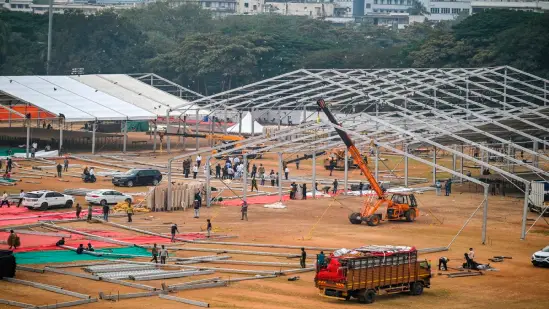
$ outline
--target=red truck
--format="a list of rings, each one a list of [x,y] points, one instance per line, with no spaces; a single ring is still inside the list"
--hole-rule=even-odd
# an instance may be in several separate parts
[[[336,252],[326,259],[324,264],[318,266],[315,278],[315,285],[319,290],[320,296],[348,300],[355,298],[362,303],[373,303],[377,295],[407,292],[412,295],[421,295],[424,288],[430,288],[431,269],[427,260],[419,261],[417,257],[417,250],[413,247],[389,246],[366,246],[341,254]]]

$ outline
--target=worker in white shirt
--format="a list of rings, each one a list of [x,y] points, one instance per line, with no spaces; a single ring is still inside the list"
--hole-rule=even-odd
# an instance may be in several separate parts
[[[196,163],[193,167],[193,179],[196,179],[197,177],[198,170],[198,166]]]
[[[290,171],[288,167],[286,167],[284,171],[285,176],[285,180],[288,180],[289,173]]]
[[[474,252],[473,248],[469,248],[469,250],[468,255],[469,259],[474,260],[475,256],[475,252]]]
[[[200,168],[202,159],[201,155],[197,155],[196,158],[196,163],[198,168]]]
[[[5,203],[8,207],[8,208],[10,207],[8,199],[8,195],[5,190],[2,196],[2,200],[0,204],[0,209]]]

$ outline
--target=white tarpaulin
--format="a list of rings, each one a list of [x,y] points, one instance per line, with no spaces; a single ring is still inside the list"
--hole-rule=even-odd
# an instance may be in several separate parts
[[[48,158],[59,157],[59,155],[58,150],[51,151],[47,151],[41,150],[43,151],[39,151],[35,152],[35,157],[38,158]],[[16,153],[12,155],[14,156],[13,157],[21,158],[25,158],[26,157],[26,153]],[[30,154],[29,152],[29,156],[30,158]]]
[[[248,112],[242,119],[242,126],[240,130],[239,127],[239,123],[237,123],[227,129],[228,133],[237,133],[241,132],[243,134],[252,134],[252,122],[253,124],[253,131],[254,135],[257,134],[262,134],[263,132],[263,126],[253,119],[253,118],[250,112]]]

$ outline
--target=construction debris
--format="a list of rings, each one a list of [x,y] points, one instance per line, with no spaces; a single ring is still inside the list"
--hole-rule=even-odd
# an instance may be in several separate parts
[[[483,275],[483,273],[481,272],[459,272],[455,273],[451,273],[447,274],[448,278],[456,278],[461,277],[476,276]]]

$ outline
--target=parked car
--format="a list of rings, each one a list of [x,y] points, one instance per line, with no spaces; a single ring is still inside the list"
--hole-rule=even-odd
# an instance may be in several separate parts
[[[75,199],[73,196],[63,194],[58,192],[45,190],[35,191],[25,193],[22,204],[25,207],[29,209],[34,209],[47,210],[48,208],[61,207],[70,208],[73,206]]]
[[[546,246],[546,247],[534,253],[531,259],[532,264],[535,266],[549,266],[549,246]]]
[[[99,204],[103,206],[110,204],[115,204],[119,202],[126,202],[131,203],[133,198],[129,195],[113,190],[105,189],[93,191],[86,194],[85,199],[88,203],[93,204]]]
[[[162,175],[159,170],[153,169],[132,169],[121,175],[113,177],[112,182],[115,186],[126,186],[130,187],[137,186],[153,185],[155,186],[159,184],[162,179]]]

